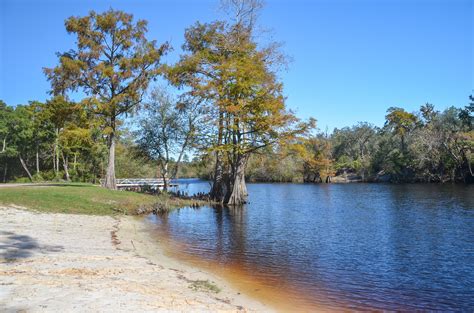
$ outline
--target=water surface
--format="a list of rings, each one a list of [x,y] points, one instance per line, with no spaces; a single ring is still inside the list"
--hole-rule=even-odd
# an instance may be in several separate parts
[[[214,267],[228,270],[237,276],[240,284],[252,286],[258,281],[255,293],[274,290],[276,294],[285,295],[295,308],[306,309],[325,307],[353,309],[452,310],[474,311],[474,186],[452,185],[320,184],[249,184],[250,203],[241,209],[214,208],[206,207],[198,209],[184,208],[162,217],[150,217],[162,235],[168,239],[170,246],[186,258],[199,258]],[[202,180],[181,181],[180,188],[190,193],[208,191],[209,184]]]

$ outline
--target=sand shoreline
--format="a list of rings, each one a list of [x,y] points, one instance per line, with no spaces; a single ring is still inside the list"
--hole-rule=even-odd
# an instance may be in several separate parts
[[[137,218],[125,216],[121,217],[37,213],[25,210],[10,208],[0,208],[0,312],[24,312],[129,312],[133,311],[148,312],[166,311],[179,312],[199,311],[212,312],[267,312],[273,309],[241,293],[217,276],[165,256],[160,246],[150,239],[145,223]],[[216,293],[205,284],[195,283],[207,281],[220,288],[220,292]]]

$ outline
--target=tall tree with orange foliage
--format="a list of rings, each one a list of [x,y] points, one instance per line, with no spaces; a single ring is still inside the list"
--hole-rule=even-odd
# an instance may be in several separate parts
[[[188,87],[191,96],[204,98],[211,107],[211,119],[213,127],[209,150],[215,154],[215,166],[211,196],[214,200],[231,205],[239,205],[247,202],[247,191],[245,181],[245,170],[250,155],[261,148],[269,146],[305,130],[307,125],[301,122],[290,112],[286,110],[282,84],[277,77],[278,70],[284,62],[275,44],[260,49],[253,37],[256,10],[260,7],[259,1],[231,1],[230,5],[235,5],[235,11],[233,22],[218,21],[207,24],[198,23],[186,30],[184,47],[185,53],[178,63],[167,71],[168,77],[175,85]]]
[[[68,33],[77,35],[77,48],[67,52],[58,54],[60,64],[53,68],[45,68],[44,71],[51,84],[53,94],[64,94],[68,91],[82,90],[88,97],[82,101],[89,109],[104,121],[103,130],[108,139],[108,163],[105,186],[110,189],[116,189],[115,176],[115,146],[117,125],[121,116],[131,112],[141,102],[150,80],[154,78],[159,74],[160,58],[168,49],[167,43],[157,47],[156,41],[146,40],[147,22],[143,20],[133,21],[133,15],[111,9],[101,14],[91,11],[88,16],[80,17],[71,17],[66,20],[65,25]]]

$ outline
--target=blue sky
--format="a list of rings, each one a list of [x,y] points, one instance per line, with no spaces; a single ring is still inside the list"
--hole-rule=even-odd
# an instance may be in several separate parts
[[[396,105],[413,112],[426,102],[433,103],[440,110],[452,105],[460,107],[466,105],[474,87],[473,35],[474,3],[470,0],[274,0],[268,0],[259,23],[270,30],[273,38],[284,43],[283,51],[293,59],[288,70],[282,74],[288,106],[304,118],[312,116],[316,118],[321,129],[348,126],[363,120],[382,126],[386,109]],[[135,17],[150,21],[148,38],[171,42],[175,50],[163,59],[170,64],[179,56],[185,28],[198,20],[204,22],[220,18],[217,1],[172,1],[133,0],[124,1],[0,0],[0,99],[11,105],[26,103],[30,100],[46,100],[49,86],[42,72],[42,67],[52,67],[58,62],[54,52],[68,50],[74,47],[74,37],[67,34],[64,28],[64,20],[71,15],[85,15],[90,10],[102,11],[111,7],[133,13]]]

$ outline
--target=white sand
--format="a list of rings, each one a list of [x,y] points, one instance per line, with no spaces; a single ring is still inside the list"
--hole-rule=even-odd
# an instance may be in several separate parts
[[[178,262],[165,256],[159,246],[150,239],[144,223],[131,217],[123,217],[117,218],[98,216],[35,213],[30,211],[10,208],[0,208],[0,312],[185,312],[213,312],[272,311],[268,307],[239,293],[218,277]],[[208,280],[214,282],[222,290],[218,294],[206,289],[194,290],[191,287],[194,280]]]

